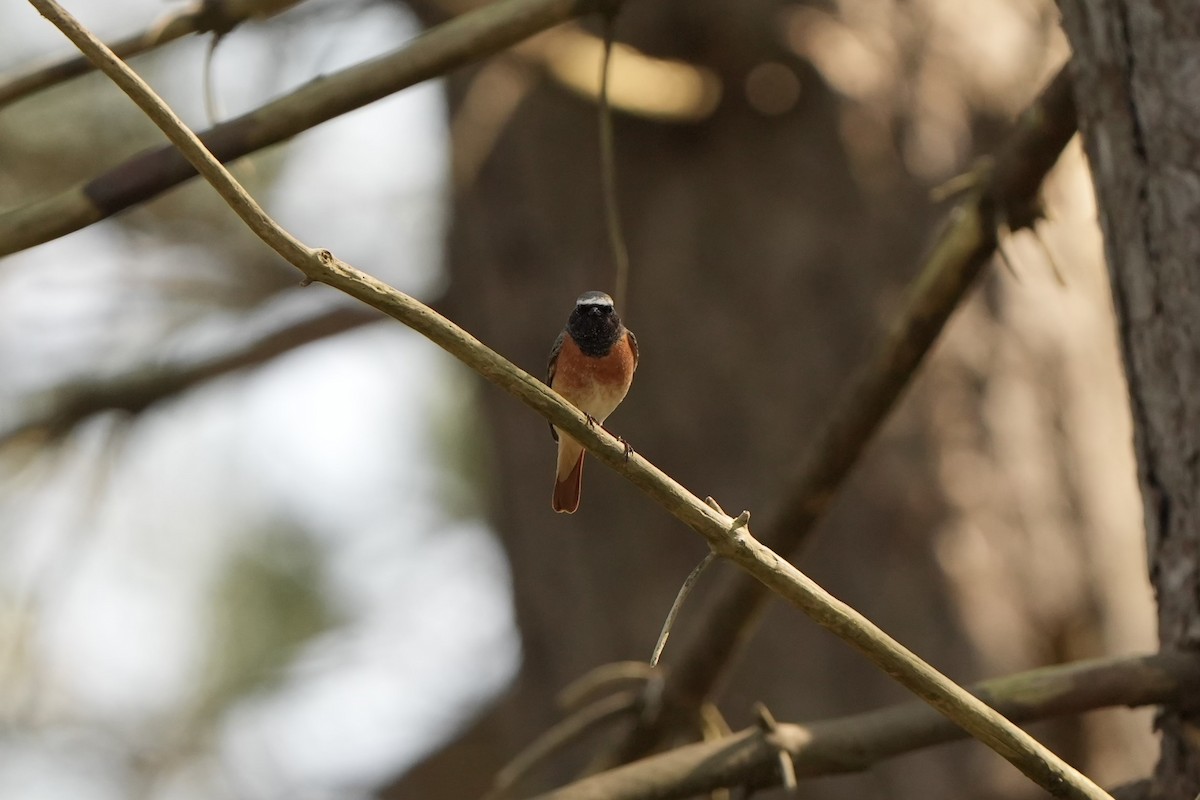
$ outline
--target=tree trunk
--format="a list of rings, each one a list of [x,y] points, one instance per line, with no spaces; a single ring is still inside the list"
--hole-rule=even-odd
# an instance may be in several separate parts
[[[1200,18],[1194,0],[1165,0],[1139,4],[1124,0],[1062,0],[1063,17],[1075,52],[1077,102],[1095,183],[1135,429],[1134,439],[1144,508],[1150,576],[1157,596],[1159,641],[1164,649],[1200,648],[1200,161]],[[1192,800],[1200,790],[1200,706],[1167,710],[1159,718],[1163,744],[1153,787],[1160,797]]]

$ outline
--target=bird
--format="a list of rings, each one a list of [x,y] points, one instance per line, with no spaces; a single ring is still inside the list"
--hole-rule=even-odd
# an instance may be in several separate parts
[[[602,424],[624,399],[630,387],[639,359],[637,339],[621,322],[610,296],[600,291],[588,291],[579,296],[563,331],[558,336],[549,355],[546,384],[588,416],[589,420]],[[551,424],[551,433],[558,446],[557,462],[552,506],[555,512],[574,513],[580,504],[582,470],[585,451],[581,445]]]

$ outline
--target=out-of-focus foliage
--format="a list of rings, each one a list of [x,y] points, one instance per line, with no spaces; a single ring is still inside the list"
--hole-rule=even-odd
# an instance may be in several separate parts
[[[171,389],[176,371],[256,342],[343,307],[347,301],[324,287],[299,288],[298,277],[252,236],[207,185],[194,181],[107,221],[0,262],[0,720],[0,796],[24,798],[255,797],[347,795],[380,783],[450,733],[511,678],[518,658],[504,559],[480,518],[479,468],[463,473],[458,464],[482,463],[477,442],[456,421],[470,418],[473,394],[443,355],[396,325],[368,325],[181,391]],[[448,161],[440,86],[429,83],[232,165],[237,178],[291,230],[413,293],[426,296],[438,287]],[[162,135],[101,75],[89,75],[0,110],[0,210],[14,209],[94,177],[142,149],[161,145]],[[401,5],[367,0],[308,0],[277,19],[241,26],[216,48],[210,76],[219,115],[236,115],[320,74],[399,46],[417,31]],[[202,97],[207,40],[189,38],[132,61],[194,129],[209,126]],[[62,431],[6,435],[64,403],[126,377],[162,381],[163,398],[134,414],[114,411],[85,416]],[[0,70],[70,54],[70,45],[28,5],[13,2],[0,9]],[[64,4],[103,36],[116,37],[153,23],[168,8],[156,0]]]
[[[337,624],[322,584],[319,549],[300,531],[288,530],[275,535],[255,536],[233,553],[214,592],[208,666],[200,712],[202,716],[217,716],[240,697],[274,685],[301,645]]]

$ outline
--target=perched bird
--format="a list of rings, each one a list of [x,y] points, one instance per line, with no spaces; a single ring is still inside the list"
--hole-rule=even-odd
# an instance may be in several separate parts
[[[638,363],[638,345],[633,333],[625,328],[615,310],[612,298],[603,292],[590,291],[580,295],[564,329],[557,338],[550,355],[546,383],[593,420],[602,424],[626,396]],[[579,507],[584,450],[580,444],[551,425],[552,436],[558,443],[557,467],[552,502],[553,510],[572,514]]]

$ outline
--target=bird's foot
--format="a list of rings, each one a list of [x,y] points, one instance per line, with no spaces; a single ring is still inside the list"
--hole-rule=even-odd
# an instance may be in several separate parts
[[[619,443],[624,447],[624,458],[627,463],[634,450],[630,444],[622,437],[618,435],[616,438]]]

